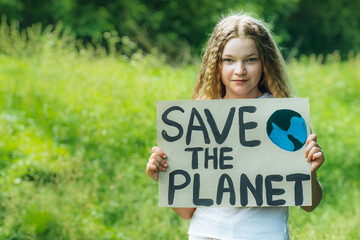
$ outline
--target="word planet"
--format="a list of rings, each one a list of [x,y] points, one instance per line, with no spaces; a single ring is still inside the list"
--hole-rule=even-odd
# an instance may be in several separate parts
[[[305,121],[299,113],[292,110],[286,109],[281,109],[274,112],[270,117],[267,122],[267,133],[272,142],[279,147],[284,150],[293,152],[298,150],[302,148],[306,142],[307,136],[307,132],[306,125]]]

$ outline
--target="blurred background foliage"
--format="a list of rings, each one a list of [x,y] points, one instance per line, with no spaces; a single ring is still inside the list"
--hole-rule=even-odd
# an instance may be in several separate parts
[[[206,34],[210,34],[214,25],[222,14],[241,11],[252,12],[270,24],[286,58],[298,57],[303,54],[308,55],[312,53],[325,55],[338,50],[343,59],[347,59],[349,54],[357,54],[360,49],[360,0],[251,0],[239,1],[233,0],[102,0],[0,0],[0,15],[7,16],[6,20],[9,25],[11,20],[18,20],[22,29],[39,22],[44,28],[49,25],[56,25],[60,20],[65,28],[69,28],[71,33],[75,38],[90,42],[104,43],[104,39],[111,37],[114,46],[125,53],[130,55],[135,49],[140,48],[146,52],[150,52],[155,49],[167,55],[169,60],[173,62],[188,62],[192,56],[199,56],[207,39]]]

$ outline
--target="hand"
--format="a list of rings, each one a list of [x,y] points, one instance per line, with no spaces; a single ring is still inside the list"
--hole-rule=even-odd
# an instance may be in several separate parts
[[[316,172],[324,162],[325,160],[324,155],[321,148],[317,143],[317,138],[316,134],[313,134],[309,135],[306,141],[305,157],[307,158],[307,161],[311,163],[311,172]]]
[[[166,157],[167,157],[165,153],[163,153],[161,149],[157,147],[153,147],[152,150],[152,154],[149,159],[146,170],[147,174],[151,177],[156,181],[158,181],[158,172],[161,171],[165,171],[167,166],[168,166],[167,162],[165,161]]]

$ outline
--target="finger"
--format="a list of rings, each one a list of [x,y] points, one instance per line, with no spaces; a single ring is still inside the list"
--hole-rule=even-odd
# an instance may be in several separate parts
[[[166,161],[163,159],[165,158],[163,158],[158,154],[156,154],[155,157],[158,162],[164,167],[166,168],[168,165]]]
[[[305,157],[308,158],[308,156],[311,150],[315,147],[317,147],[317,143],[314,141],[310,141],[312,142],[309,142],[305,149]]]
[[[322,152],[317,152],[319,153],[315,153],[314,156],[315,160],[311,161],[311,171],[313,172],[318,170],[324,162],[324,157]]]
[[[156,165],[150,164],[148,162],[146,171],[148,175],[156,181],[158,181],[158,173],[159,169],[155,166]]]
[[[150,156],[150,159],[154,159],[161,164],[162,167],[166,168],[168,165],[166,161],[160,156],[158,155],[160,154],[154,153]]]
[[[158,160],[156,158],[152,157],[151,159],[150,157],[149,164],[155,165],[160,171],[165,171],[166,169],[166,168],[162,166]]]
[[[317,135],[315,134],[310,134],[307,139],[306,142],[306,147],[310,142],[314,141],[317,142]]]
[[[159,171],[159,168],[154,164],[148,163],[147,166],[147,172],[152,172],[150,173],[157,172]]]
[[[156,147],[156,146],[152,148],[152,152],[155,153],[159,154],[162,158],[166,159],[167,157],[165,153],[158,147]]]
[[[317,150],[317,148],[316,147],[312,147],[312,149],[311,147],[307,155],[307,161],[309,162],[313,159],[313,155]]]
[[[311,160],[315,160],[316,159],[314,155],[315,155],[315,153],[321,152],[321,149],[317,147],[313,147],[310,151],[307,157],[307,161],[310,162]]]
[[[314,153],[313,158],[315,160],[322,164],[323,164],[323,163],[325,160],[324,155],[322,151],[321,151]]]

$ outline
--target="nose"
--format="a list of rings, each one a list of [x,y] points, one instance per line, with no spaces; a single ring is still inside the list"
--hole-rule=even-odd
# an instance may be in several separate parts
[[[234,72],[234,74],[239,75],[244,75],[246,73],[246,69],[245,65],[242,61],[238,61],[237,63],[236,61]]]

